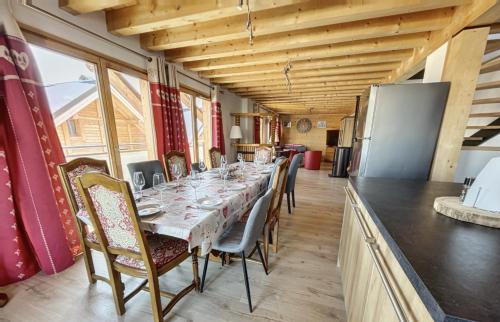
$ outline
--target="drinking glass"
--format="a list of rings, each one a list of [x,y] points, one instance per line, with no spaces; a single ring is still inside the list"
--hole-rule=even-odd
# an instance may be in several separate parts
[[[240,163],[243,159],[244,161],[242,153],[238,153],[237,155],[237,159]]]
[[[160,193],[160,202],[162,205],[163,201],[163,191],[166,190],[167,187],[165,183],[165,178],[163,174],[164,173],[155,173],[153,176],[153,190],[154,190]]]
[[[182,175],[182,171],[180,165],[178,164],[173,164],[172,170],[173,172],[174,177],[176,178],[176,183],[178,188],[180,185],[179,180]]]
[[[245,159],[244,161],[243,159],[239,161],[239,167],[240,171],[241,179],[244,179],[245,174],[244,171],[246,166]]]
[[[136,188],[136,190],[140,192],[140,195],[139,200],[142,198],[143,194],[142,190],[145,185],[145,179],[143,173],[139,171],[133,173],[133,183]]]
[[[220,159],[221,163],[221,167],[223,164],[227,164],[227,160],[225,156],[226,155],[221,155]]]
[[[191,171],[189,178],[189,182],[190,186],[194,189],[195,197],[195,201],[198,201],[197,194],[197,190],[196,190],[200,185],[201,184],[199,176],[197,172],[195,171]]]

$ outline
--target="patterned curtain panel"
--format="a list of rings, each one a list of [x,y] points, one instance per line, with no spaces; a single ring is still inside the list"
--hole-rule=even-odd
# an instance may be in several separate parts
[[[73,256],[81,250],[74,221],[68,207],[56,168],[57,164],[65,161],[45,94],[34,59],[13,18],[4,12],[0,17],[0,30],[8,30],[10,35],[0,34],[0,119],[1,127],[0,139],[3,143],[0,170],[0,185],[4,190],[7,185],[10,190],[0,193],[0,273],[0,286],[29,277],[39,268],[47,274],[59,272],[74,263]],[[31,253],[28,249],[27,243],[31,246]]]
[[[167,63],[163,57],[154,57],[148,65],[148,76],[151,94],[151,99],[156,136],[158,157],[162,157],[166,153],[174,150],[184,152],[186,156],[186,162],[188,166],[191,164],[190,159],[189,144],[186,131],[184,117],[180,97],[180,93],[177,78],[177,72],[176,67],[172,64]]]
[[[222,155],[225,155],[225,148],[223,128],[222,118],[222,114],[221,105],[218,98],[219,88],[218,86],[215,86],[212,95],[212,103],[211,107],[212,107],[211,113],[212,121],[211,125],[212,129],[212,146],[220,149]]]
[[[281,132],[282,132],[280,119],[277,116],[276,120],[275,137],[275,141],[279,146],[279,144],[281,140]]]
[[[260,144],[260,117],[258,116],[254,116],[254,143],[256,144]]]

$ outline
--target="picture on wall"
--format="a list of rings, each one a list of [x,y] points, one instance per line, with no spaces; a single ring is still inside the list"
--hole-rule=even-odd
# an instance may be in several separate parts
[[[326,128],[326,121],[318,121],[317,124],[317,128]]]
[[[286,128],[291,128],[291,121],[284,121],[283,123],[283,127]]]

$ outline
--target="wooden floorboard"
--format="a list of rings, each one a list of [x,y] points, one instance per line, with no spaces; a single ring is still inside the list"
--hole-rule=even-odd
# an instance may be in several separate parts
[[[326,166],[323,170],[315,171],[300,169],[296,189],[296,207],[290,216],[287,211],[285,198],[281,212],[280,247],[278,254],[271,253],[270,262],[271,273],[266,277],[260,264],[247,263],[254,311],[251,315],[248,309],[241,264],[238,260],[223,268],[217,263],[209,264],[204,294],[191,293],[179,302],[165,320],[170,321],[218,321],[346,321],[339,271],[336,265],[345,194],[343,188],[346,184],[346,179],[328,178]],[[122,317],[116,314],[110,287],[101,281],[92,286],[88,285],[83,261],[79,260],[74,266],[55,276],[46,276],[41,273],[26,281],[5,287],[0,290],[9,294],[11,300],[6,307],[0,310],[0,322],[32,321],[61,322],[84,321],[152,321],[149,293],[142,292],[126,304],[126,312]],[[161,278],[161,288],[175,292],[191,281],[191,262],[187,262]],[[96,255],[97,271],[104,272],[103,259]],[[126,280],[127,287],[137,284],[137,280],[131,278]],[[200,272],[203,267],[200,260]]]

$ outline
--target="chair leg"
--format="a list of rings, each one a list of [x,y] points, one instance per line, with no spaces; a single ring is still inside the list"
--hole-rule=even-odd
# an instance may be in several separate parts
[[[152,313],[154,322],[163,322],[163,311],[161,302],[161,298],[158,278],[148,274],[148,281],[150,292],[151,301],[152,309]]]
[[[95,270],[92,256],[91,249],[84,244],[82,242],[83,248],[83,255],[87,273],[87,276],[90,284],[95,284],[97,280],[93,278],[94,273],[95,275]]]
[[[272,232],[273,232],[273,241],[272,246],[273,244],[273,249],[274,253],[277,253],[278,251],[278,244],[279,226],[279,221],[278,219],[274,225]]]
[[[198,267],[198,262],[197,249],[192,251],[192,265],[193,275],[193,279],[195,286],[196,291],[200,292],[200,281]]]
[[[288,213],[291,214],[291,210],[290,199],[291,199],[290,194],[289,192],[286,193],[287,199]]]
[[[121,274],[117,271],[113,269],[111,269],[110,280],[114,299],[115,305],[117,312],[119,315],[123,315],[125,313],[124,296],[124,288],[123,284],[121,280]]]
[[[256,247],[258,251],[258,253],[266,275],[268,275],[268,271],[267,264],[264,259],[260,246],[258,240],[256,243]]]
[[[248,302],[250,313],[252,313],[252,307],[250,290],[249,285],[248,276],[247,272],[245,256],[244,252],[241,252],[242,263],[244,276],[245,283]]]
[[[201,286],[200,292],[202,293],[203,292],[205,280],[206,274],[207,269],[209,260],[210,253],[207,253],[206,258],[205,256],[205,261],[202,275]]]
[[[222,252],[220,254],[221,260],[221,262],[222,268],[225,264],[225,254],[226,253]]]
[[[269,234],[270,234],[269,230],[269,226],[267,223],[264,228],[263,244],[264,248],[264,256],[266,264],[270,263],[269,262]]]
[[[291,191],[292,197],[292,202],[294,209],[296,207],[295,204],[295,197],[294,190]]]

